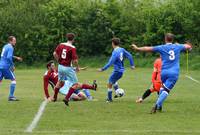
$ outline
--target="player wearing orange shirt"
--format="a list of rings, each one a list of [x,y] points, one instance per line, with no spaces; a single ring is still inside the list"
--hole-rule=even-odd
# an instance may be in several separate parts
[[[152,75],[152,84],[151,88],[147,89],[144,93],[142,97],[138,98],[136,101],[136,103],[142,103],[144,99],[148,97],[151,93],[156,92],[159,94],[160,89],[162,85],[161,76],[161,69],[162,63],[161,58],[157,58],[154,62],[154,69]]]

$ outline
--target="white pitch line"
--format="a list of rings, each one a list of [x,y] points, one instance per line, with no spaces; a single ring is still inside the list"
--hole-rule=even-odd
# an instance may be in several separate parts
[[[186,77],[190,79],[199,84],[200,84],[200,82],[197,80],[191,77],[192,76],[185,75]]]
[[[31,133],[33,130],[37,125],[43,113],[48,102],[47,100],[44,100],[41,104],[38,111],[30,125],[29,125],[25,131],[26,132],[27,132]]]

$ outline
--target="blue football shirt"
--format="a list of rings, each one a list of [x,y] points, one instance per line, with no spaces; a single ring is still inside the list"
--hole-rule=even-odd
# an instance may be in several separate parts
[[[179,73],[180,66],[179,62],[180,58],[180,52],[185,50],[186,49],[183,44],[176,44],[168,43],[166,44],[153,47],[153,51],[155,52],[159,52],[161,56],[162,62],[162,71],[160,72],[170,72],[171,74],[178,75]]]
[[[14,49],[12,45],[8,43],[9,44],[4,45],[4,46],[1,53],[0,65],[0,69],[7,69],[12,67],[13,65],[14,67],[13,60],[13,55]]]
[[[124,58],[128,58],[131,66],[134,66],[134,61],[131,54],[123,48],[119,47],[118,47],[114,49],[112,53],[112,55],[109,60],[107,64],[102,68],[102,70],[106,70],[107,69],[112,65],[114,65],[114,71],[123,72],[124,72]]]

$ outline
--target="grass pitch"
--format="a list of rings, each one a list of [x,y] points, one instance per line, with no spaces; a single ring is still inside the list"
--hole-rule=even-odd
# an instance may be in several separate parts
[[[158,95],[152,94],[143,104],[136,104],[135,99],[143,94],[144,90],[148,88],[150,84],[152,69],[146,69],[138,68],[132,71],[132,70],[127,69],[123,77],[119,82],[120,87],[124,89],[126,95],[120,99],[116,99],[113,103],[106,103],[105,101],[107,92],[106,87],[106,83],[110,74],[112,71],[111,69],[102,73],[96,72],[96,69],[88,69],[77,74],[80,82],[92,83],[92,79],[97,79],[99,88],[97,92],[91,91],[92,96],[99,101],[92,101],[70,102],[70,107],[66,107],[62,101],[63,96],[59,94],[59,100],[55,103],[48,103],[40,120],[33,132],[29,133],[24,132],[28,126],[29,126],[38,110],[38,109],[44,98],[42,77],[45,71],[44,69],[21,70],[16,70],[17,84],[15,95],[22,101],[16,102],[8,102],[7,98],[9,91],[9,81],[4,80],[0,87],[0,135],[24,135],[28,134],[35,135],[46,135],[50,134],[52,135],[56,134],[61,135],[63,134],[78,135],[128,135],[136,134],[141,135],[189,135],[200,135],[200,99],[199,97],[200,93],[199,84],[185,77],[185,72],[182,71],[179,77],[179,80],[164,104],[163,108],[163,112],[151,115],[149,113]],[[200,80],[200,71],[191,71],[190,74],[195,79]]]

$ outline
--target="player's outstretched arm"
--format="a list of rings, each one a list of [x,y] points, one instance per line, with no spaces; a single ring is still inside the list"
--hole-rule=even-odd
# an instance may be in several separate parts
[[[137,45],[133,44],[132,43],[131,48],[137,51],[148,52],[152,52],[153,51],[153,47],[143,46],[145,47],[137,47]]]
[[[13,58],[21,62],[22,60],[23,62],[23,58],[22,57],[14,56],[13,57]]]

